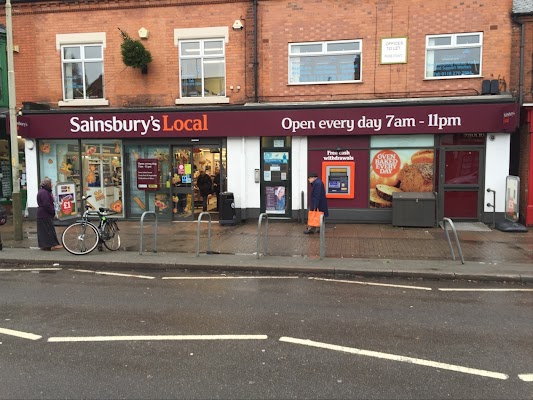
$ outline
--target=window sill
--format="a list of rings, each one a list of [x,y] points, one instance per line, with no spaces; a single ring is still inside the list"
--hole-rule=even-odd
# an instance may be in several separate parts
[[[185,98],[176,99],[175,102],[176,105],[199,104],[229,104],[229,97],[187,97]]]
[[[105,99],[77,99],[73,100],[59,101],[58,104],[59,107],[72,107],[93,106],[108,106],[109,104],[109,100]]]

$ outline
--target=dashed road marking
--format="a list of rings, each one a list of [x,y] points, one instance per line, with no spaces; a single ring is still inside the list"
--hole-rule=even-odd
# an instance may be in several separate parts
[[[86,273],[93,273],[97,275],[117,276],[124,277],[128,277],[144,279],[154,279],[156,278],[152,276],[138,275],[119,273],[107,272],[97,271],[87,270],[75,269],[71,269],[71,271]]]
[[[440,288],[437,290],[444,291],[460,291],[465,292],[469,291],[492,292],[507,292],[511,291],[520,292],[528,292],[533,291],[533,289],[508,288],[455,288]]]
[[[55,271],[62,270],[62,268],[55,268],[51,267],[49,268],[14,268],[4,269],[0,269],[0,272],[10,272],[37,271]]]
[[[42,338],[42,336],[30,333],[19,331],[9,329],[1,328],[0,329],[0,334],[3,334],[22,338],[32,340],[37,340],[41,338]]]
[[[533,374],[519,374],[518,377],[520,379],[523,381],[528,382],[533,382]]]
[[[390,287],[410,289],[417,290],[423,290],[430,291],[433,289],[429,287],[412,286],[406,285],[387,284],[368,282],[359,281],[343,280],[332,279],[322,278],[310,277],[309,280],[316,280],[333,282],[346,283],[365,285],[374,286],[379,286]]]
[[[477,369],[450,364],[404,356],[387,353],[366,350],[341,346],[309,340],[287,337],[281,337],[279,341],[314,347],[337,351],[354,354],[367,356],[401,362],[420,365],[430,367],[486,377],[497,379],[505,380],[510,377],[506,374],[484,370]]]
[[[162,341],[166,340],[175,341],[200,340],[264,340],[268,338],[267,335],[139,335],[133,336],[100,336],[78,337],[50,337],[47,342],[95,342],[118,341]]]
[[[224,276],[218,277],[162,277],[163,280],[213,280],[222,279],[220,280],[229,279],[298,279],[298,276]]]

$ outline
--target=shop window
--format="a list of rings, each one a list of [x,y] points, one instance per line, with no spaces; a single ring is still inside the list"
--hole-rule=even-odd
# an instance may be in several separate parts
[[[122,195],[123,191],[122,178],[122,151],[120,141],[110,142],[98,142],[98,143],[82,141],[81,151],[82,159],[82,169],[84,186],[83,191],[84,195],[91,195],[92,197],[88,200],[90,204],[96,208],[102,207],[109,208],[118,213],[123,215],[123,204]]]
[[[326,83],[357,82],[361,81],[362,49],[362,40],[348,40],[346,41],[314,42],[300,43],[289,43],[289,84],[307,84]]]
[[[77,140],[71,141],[64,140],[58,141],[44,140],[39,142],[38,150],[39,154],[39,182],[46,178],[52,179],[53,188],[58,183],[73,183],[75,186],[76,198],[80,200],[81,192],[81,166],[79,148],[79,144]]]
[[[425,77],[428,79],[439,78],[477,77],[481,76],[482,56],[482,49],[483,33],[463,33],[459,34],[427,35],[426,39],[426,68]]]
[[[68,34],[56,35],[56,44],[61,55],[61,59],[63,94],[63,100],[59,102],[58,106],[67,106],[108,105],[108,101],[104,97],[104,61],[105,33],[89,33],[85,34]]]

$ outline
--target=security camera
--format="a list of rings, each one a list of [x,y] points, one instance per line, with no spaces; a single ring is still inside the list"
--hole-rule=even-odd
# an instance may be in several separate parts
[[[244,28],[240,20],[236,19],[232,27],[234,31],[235,30],[242,30]]]

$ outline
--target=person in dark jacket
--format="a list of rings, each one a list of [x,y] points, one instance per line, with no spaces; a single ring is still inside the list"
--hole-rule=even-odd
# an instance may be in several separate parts
[[[207,174],[206,174],[204,170],[200,170],[200,174],[197,179],[197,183],[198,189],[202,197],[203,201],[203,211],[207,211],[207,200],[210,193],[211,195],[212,189],[212,182],[211,177]]]
[[[52,193],[52,183],[49,178],[45,178],[41,183],[37,196],[37,202],[38,206],[37,213],[37,228],[38,246],[43,250],[55,250],[63,248],[59,243],[53,222],[55,215],[54,201]]]
[[[308,178],[308,180],[311,185],[311,190],[309,202],[309,210],[318,210],[324,213],[324,218],[329,215],[325,189],[324,185],[322,181],[315,172],[310,172]],[[320,229],[319,228],[313,227],[308,226],[304,233],[307,234],[312,234]]]

